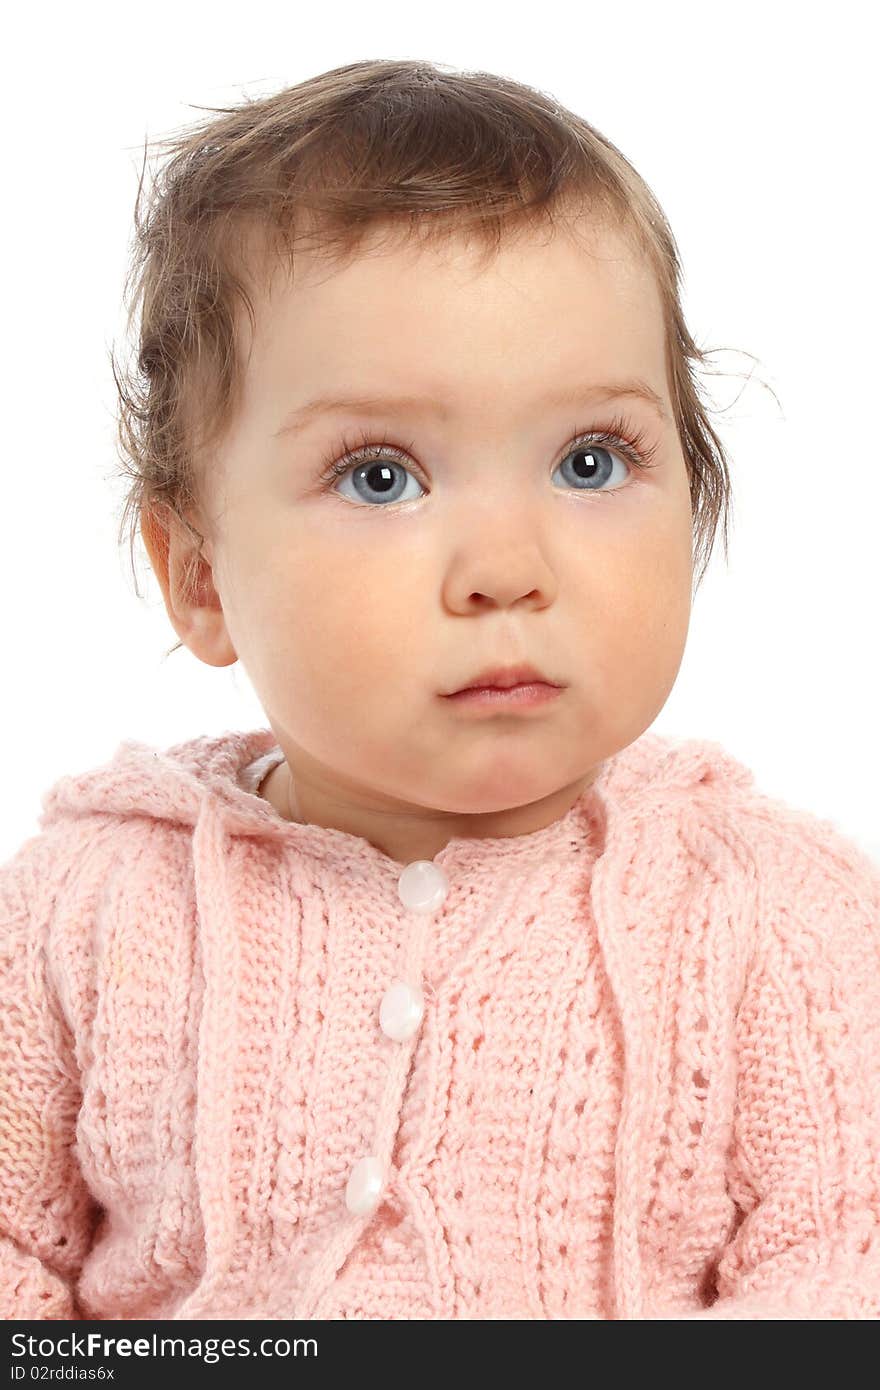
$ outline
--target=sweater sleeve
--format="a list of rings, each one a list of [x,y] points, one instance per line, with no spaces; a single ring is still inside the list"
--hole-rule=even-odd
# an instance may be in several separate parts
[[[728,1159],[728,1186],[743,1216],[716,1267],[717,1301],[688,1319],[875,1319],[880,1317],[880,867],[825,823],[802,813],[794,843],[774,846],[774,890],[764,893],[754,960],[737,1018],[737,1093],[733,1142]]]
[[[78,1320],[83,1316],[76,1304],[75,1283],[89,1248],[100,1209],[86,1186],[75,1155],[75,1131],[81,1096],[70,1033],[51,983],[47,949],[52,915],[52,882],[58,880],[59,847],[56,837],[46,831],[26,841],[14,857],[0,868],[0,1319]]]

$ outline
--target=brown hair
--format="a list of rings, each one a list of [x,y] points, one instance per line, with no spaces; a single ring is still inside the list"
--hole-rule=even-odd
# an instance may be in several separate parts
[[[118,453],[127,482],[118,540],[128,531],[133,572],[135,534],[146,523],[161,545],[170,512],[201,542],[184,513],[201,503],[197,459],[222,436],[234,413],[242,376],[234,329],[238,305],[256,322],[248,278],[247,231],[258,227],[270,252],[292,261],[299,246],[332,259],[355,255],[365,235],[384,223],[423,238],[473,232],[488,253],[498,249],[504,233],[527,230],[575,202],[615,224],[647,259],[659,289],[665,322],[667,381],[690,484],[698,588],[708,565],[720,521],[726,559],[731,483],[725,451],[710,422],[695,372],[708,358],[691,337],[680,304],[681,264],[673,233],[650,188],[616,147],[595,128],[536,89],[490,73],[456,71],[424,61],[364,60],[333,69],[269,96],[230,108],[207,108],[213,117],[156,144],[171,155],[154,178],[145,210],[143,166],[134,209],[134,249],[126,283],[129,328],[140,311],[135,367],[127,374],[110,355],[119,398]]]

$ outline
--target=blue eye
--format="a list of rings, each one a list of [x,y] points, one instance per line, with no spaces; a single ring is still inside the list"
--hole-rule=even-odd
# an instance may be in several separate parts
[[[574,439],[556,467],[565,474],[573,489],[584,492],[606,493],[620,491],[620,484],[613,487],[605,486],[615,475],[615,467],[623,462],[639,471],[652,467],[657,445],[649,445],[642,434],[631,431],[624,420],[617,419],[611,429],[589,432]],[[360,444],[343,441],[336,447],[345,451],[329,463],[319,481],[322,488],[351,473],[355,496],[344,500],[364,501],[370,506],[376,498],[380,503],[418,500],[419,493],[407,494],[406,474],[421,487],[416,476],[403,462],[410,459],[411,445],[405,450],[389,441],[369,442],[364,439]]]

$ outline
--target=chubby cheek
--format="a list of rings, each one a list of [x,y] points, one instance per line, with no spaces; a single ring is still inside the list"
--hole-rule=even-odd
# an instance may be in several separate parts
[[[684,653],[690,619],[693,568],[690,520],[681,517],[656,515],[654,526],[640,530],[636,544],[608,549],[601,563],[592,564],[588,580],[591,602],[582,608],[579,621],[583,652],[588,654],[584,676],[588,692],[609,701],[605,708],[618,726],[620,740],[636,736],[658,715],[672,690]]]
[[[242,649],[238,652],[257,685],[256,670],[263,669],[263,694],[306,717],[314,709],[319,726],[355,719],[378,698],[387,705],[389,698],[406,706],[407,694],[421,683],[427,691],[436,672],[437,654],[432,642],[429,611],[421,612],[421,602],[429,603],[430,581],[425,546],[396,541],[382,545],[377,524],[372,535],[369,527],[330,523],[323,518],[319,535],[303,532],[296,543],[270,546],[258,571],[254,568],[249,577],[250,631],[268,634],[270,644],[252,653],[252,672]]]

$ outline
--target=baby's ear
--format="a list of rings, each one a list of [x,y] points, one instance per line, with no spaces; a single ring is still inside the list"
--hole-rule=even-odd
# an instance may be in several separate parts
[[[214,580],[212,543],[195,527],[193,516],[182,517],[166,504],[158,503],[141,509],[140,529],[151,564],[160,586],[169,620],[181,641],[202,661],[211,666],[228,666],[238,659],[227,629],[221,601]]]

